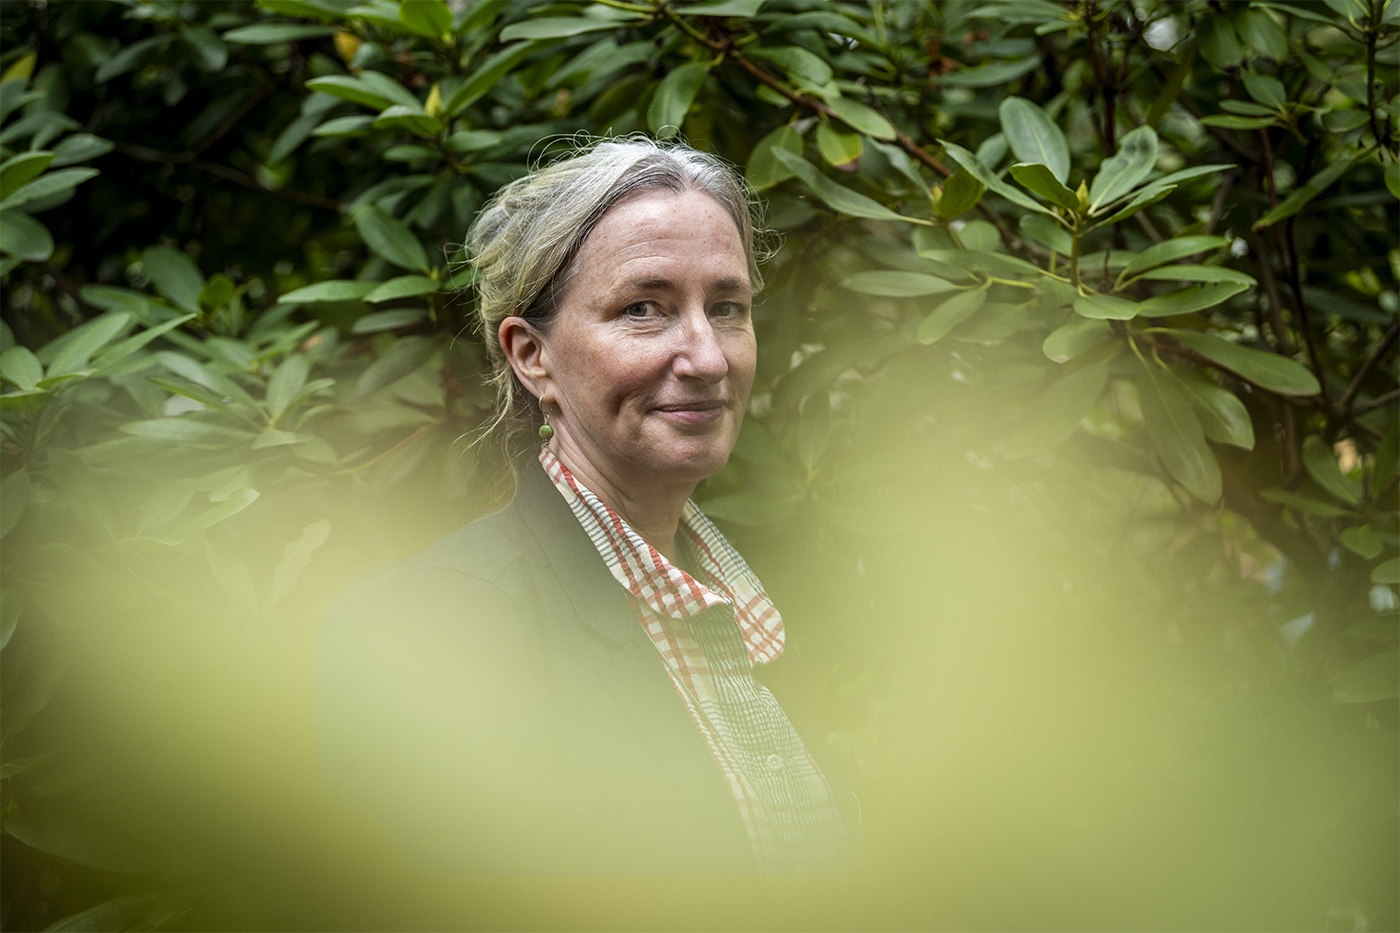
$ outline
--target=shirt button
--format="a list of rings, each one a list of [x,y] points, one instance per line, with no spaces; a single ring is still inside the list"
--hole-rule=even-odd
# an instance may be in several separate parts
[[[781,770],[783,766],[783,760],[778,754],[770,754],[766,759],[766,764],[769,770],[776,772]]]

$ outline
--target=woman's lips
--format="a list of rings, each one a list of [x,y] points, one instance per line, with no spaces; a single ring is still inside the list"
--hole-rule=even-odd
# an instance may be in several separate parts
[[[681,403],[658,406],[656,410],[668,419],[679,424],[692,425],[706,425],[716,423],[723,418],[725,410],[724,401],[717,400],[687,403]]]

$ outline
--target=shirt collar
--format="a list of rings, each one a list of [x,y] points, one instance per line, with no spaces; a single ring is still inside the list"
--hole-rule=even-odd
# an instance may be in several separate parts
[[[542,466],[578,519],[619,584],[653,612],[677,620],[686,620],[721,604],[732,608],[752,664],[774,661],[784,650],[785,636],[782,618],[761,584],[739,554],[690,499],[684,504],[678,538],[707,582],[701,582],[667,560],[581,482],[544,446],[538,456]]]

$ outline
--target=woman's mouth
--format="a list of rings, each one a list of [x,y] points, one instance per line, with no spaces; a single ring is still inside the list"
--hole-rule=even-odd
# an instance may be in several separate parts
[[[679,403],[657,406],[656,410],[668,419],[678,424],[698,426],[712,424],[721,420],[725,411],[725,403],[721,400],[700,401]]]

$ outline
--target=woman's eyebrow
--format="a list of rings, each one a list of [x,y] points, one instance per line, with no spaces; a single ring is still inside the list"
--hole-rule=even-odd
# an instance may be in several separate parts
[[[665,290],[674,290],[679,287],[673,280],[663,277],[648,277],[626,280],[618,284],[615,291],[622,292],[626,291]],[[712,282],[710,290],[720,292],[742,292],[749,291],[751,287],[747,279],[728,277]]]

